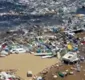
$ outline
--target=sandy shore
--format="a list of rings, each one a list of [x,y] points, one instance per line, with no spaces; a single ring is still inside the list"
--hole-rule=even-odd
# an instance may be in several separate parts
[[[30,54],[13,54],[11,55],[10,55],[6,57],[0,58],[0,69],[18,69],[17,74],[18,75],[24,79],[27,80],[29,80],[26,76],[27,71],[31,70],[33,73],[34,74],[36,74],[41,71],[45,68],[54,64],[59,61],[55,58],[47,59],[42,59],[41,57],[32,55]]]

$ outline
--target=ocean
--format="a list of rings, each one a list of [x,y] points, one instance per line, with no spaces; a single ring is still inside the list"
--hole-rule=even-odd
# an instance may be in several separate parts
[[[0,30],[4,30],[14,28],[20,26],[24,26],[22,27],[26,26],[29,27],[31,25],[51,25],[49,26],[54,25],[55,25],[63,23],[62,19],[59,15],[58,17],[57,14],[53,14],[39,15],[31,15],[30,12],[31,12],[35,9],[28,9],[28,6],[26,5],[16,3],[16,0],[15,0],[14,4],[13,2],[7,2],[6,0],[4,1],[0,1],[0,14],[3,13],[9,13],[11,11],[12,12],[23,13],[20,15],[11,15],[5,14],[7,15],[0,16]],[[83,11],[79,10],[78,13],[80,11],[81,12]]]
[[[16,4],[12,3],[3,1],[4,2],[0,2],[0,13],[7,13],[11,11],[19,13],[21,12],[22,13],[24,14],[20,15],[11,15],[5,14],[7,15],[0,16],[0,29],[2,30],[3,29],[4,31],[4,28],[7,29],[14,27],[20,26],[24,26],[23,27],[27,25],[27,26],[34,25],[50,25],[59,24],[63,21],[59,18],[61,17],[56,16],[56,13],[54,16],[54,14],[40,15],[34,15],[28,14],[32,11],[30,10],[29,10],[25,13],[22,12],[27,11],[25,9],[28,7],[24,5]]]

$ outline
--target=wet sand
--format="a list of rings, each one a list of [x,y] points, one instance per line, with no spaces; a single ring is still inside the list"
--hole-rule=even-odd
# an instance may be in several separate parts
[[[30,70],[34,73],[32,74],[36,74],[43,70],[43,69],[56,63],[57,62],[59,61],[55,58],[47,59],[42,59],[41,57],[32,55],[30,54],[13,54],[2,58],[0,58],[0,69],[18,69],[16,73],[25,80],[29,80],[30,79],[26,77],[27,70],[28,71]]]
[[[71,70],[71,67],[75,66],[73,65],[65,65],[58,67],[60,68],[55,67],[50,69],[50,71],[46,74],[44,78],[46,79],[44,80],[85,80],[85,63],[82,63],[81,65],[82,67],[80,72],[74,71],[76,70]],[[69,75],[64,77],[63,78],[58,75],[58,71],[62,72],[67,70],[72,71],[75,73],[73,75]],[[58,76],[58,78],[56,79],[54,79],[52,74],[54,74]]]

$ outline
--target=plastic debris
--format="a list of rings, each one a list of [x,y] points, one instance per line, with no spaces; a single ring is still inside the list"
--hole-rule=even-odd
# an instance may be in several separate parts
[[[38,76],[36,80],[42,80],[44,79],[40,76]]]
[[[54,75],[53,78],[55,79],[59,76],[56,75]]]
[[[68,44],[67,46],[68,50],[72,50],[73,49],[71,44]]]
[[[65,76],[62,72],[58,72],[58,74],[60,77],[64,77]]]
[[[79,73],[81,70],[80,63],[79,65],[78,62],[76,65],[76,69]]]
[[[68,73],[71,75],[73,75],[75,73],[71,71],[71,72]]]
[[[32,77],[32,71],[28,71],[27,73],[27,77]]]
[[[17,77],[19,76],[15,76],[14,72],[9,72],[11,71],[7,72],[9,71],[1,71],[0,74],[0,80],[15,80],[20,79],[22,79]]]

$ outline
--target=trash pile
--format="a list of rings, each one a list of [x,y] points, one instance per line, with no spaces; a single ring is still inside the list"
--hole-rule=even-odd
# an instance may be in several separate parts
[[[69,61],[65,64],[61,61],[62,62],[58,63],[46,68],[43,70],[38,74],[34,76],[33,75],[33,80],[38,80],[39,77],[40,79],[41,80],[49,80],[47,79],[52,80],[58,79],[59,80],[63,79],[68,80],[68,79],[71,80],[71,76],[72,78],[72,79],[76,80],[80,80],[80,79],[84,80],[85,78],[85,53],[84,55],[85,51],[84,48],[85,50],[85,45],[80,43],[82,42],[81,41],[85,39],[83,38],[81,39],[80,39],[78,47],[77,45],[73,48],[70,44],[66,46],[68,51],[68,53],[63,56],[62,59],[66,61]],[[76,60],[74,59],[78,59],[77,63],[76,61],[75,63]],[[77,50],[74,48],[77,47]],[[70,64],[72,65],[69,65]]]
[[[45,14],[54,13],[54,14],[59,12],[60,11],[65,14],[67,13],[74,12],[75,12],[77,8],[82,7],[80,6],[84,5],[84,0],[79,1],[81,0],[79,0],[75,1],[77,0],[72,1],[68,0],[67,1],[65,0],[61,1],[63,0],[57,1],[59,0],[45,0],[47,1],[43,0],[44,1],[40,0],[36,0],[35,2],[35,0],[29,1],[27,0],[23,0],[18,2],[24,4],[28,6],[24,11],[23,14],[24,12],[27,13],[27,14],[31,13],[29,14],[38,15]],[[29,13],[28,13],[27,12],[29,11]]]
[[[77,55],[75,55],[73,54],[79,53],[79,47],[80,43],[84,44],[84,38],[81,39],[76,36],[76,32],[75,34],[74,31],[70,31],[68,30],[64,27],[59,26],[55,27],[57,26],[49,27],[41,27],[37,25],[30,31],[30,32],[24,29],[22,29],[22,32],[24,34],[20,34],[17,38],[17,36],[14,36],[12,37],[13,34],[17,34],[18,36],[19,32],[17,31],[13,31],[11,32],[10,30],[10,34],[11,38],[9,36],[5,38],[7,39],[2,43],[1,42],[0,49],[0,54],[1,52],[0,56],[2,57],[6,56],[10,54],[15,54],[28,53],[33,54],[37,56],[41,56],[41,58],[51,58],[55,56],[60,59],[65,55],[64,60],[65,58],[71,56],[71,53],[74,58],[74,55],[77,59],[75,60],[78,60]],[[20,33],[21,33],[21,32],[19,29]],[[27,32],[24,32],[25,31]],[[68,53],[68,56],[67,55]]]
[[[15,74],[15,70],[10,70],[12,69],[8,70],[0,70],[0,80],[24,80]]]

